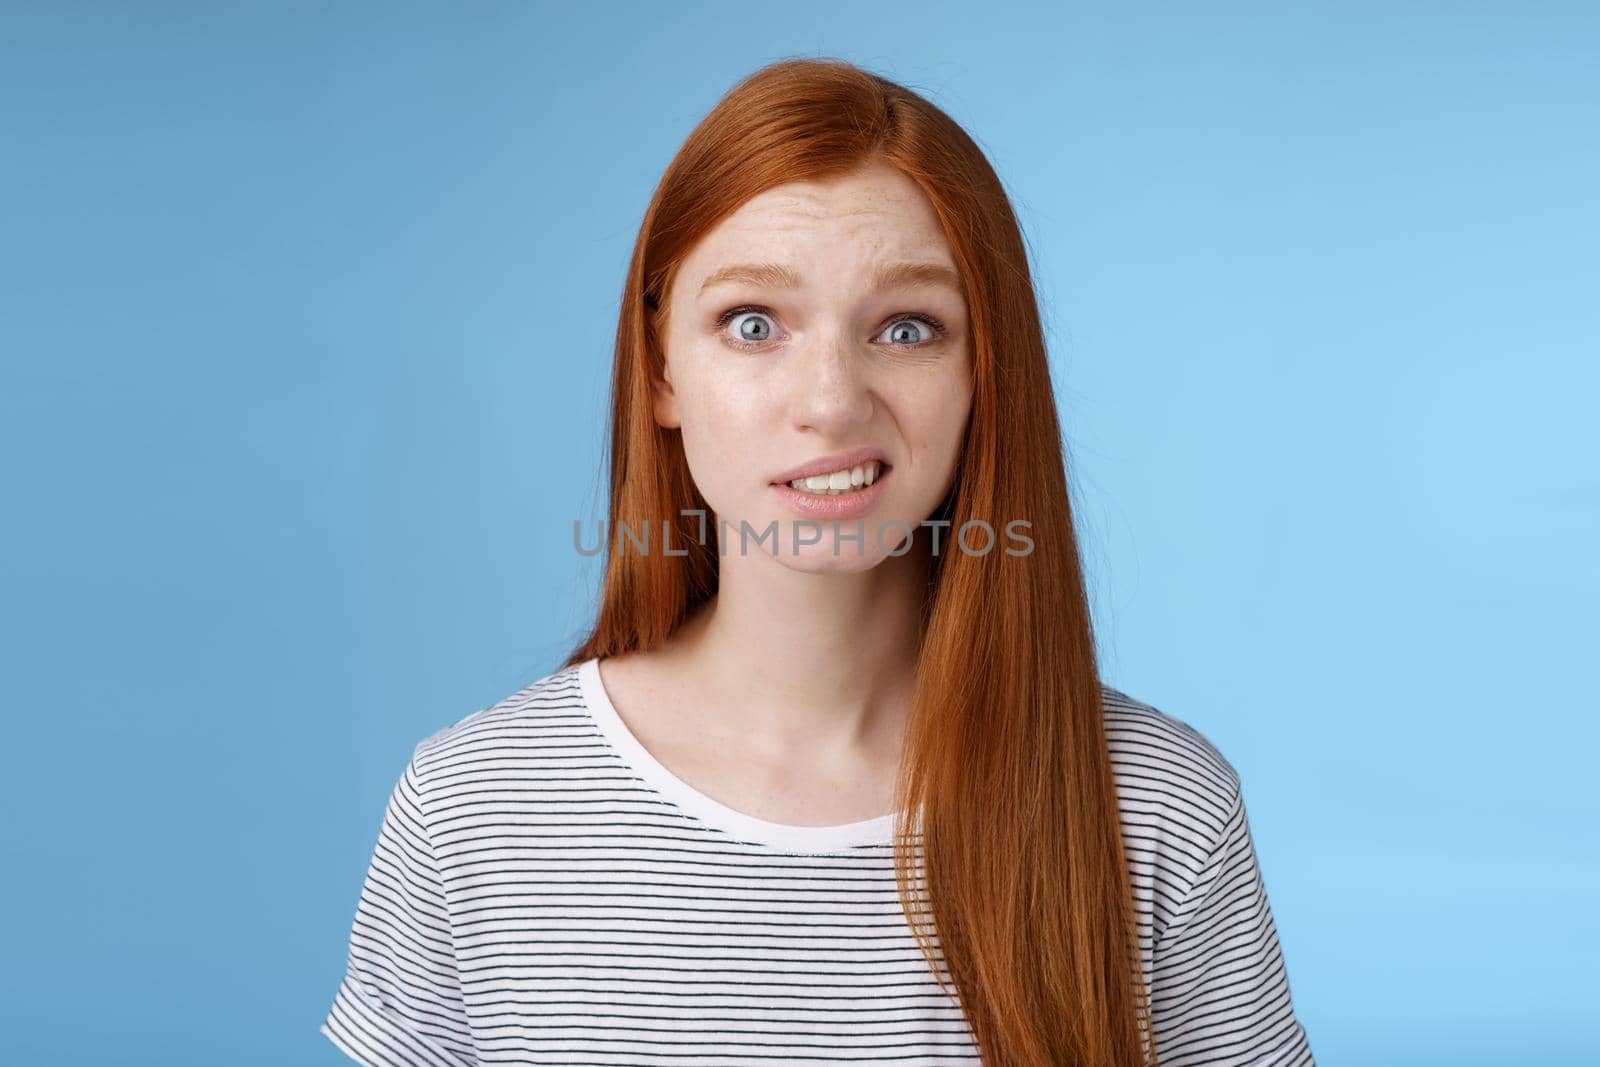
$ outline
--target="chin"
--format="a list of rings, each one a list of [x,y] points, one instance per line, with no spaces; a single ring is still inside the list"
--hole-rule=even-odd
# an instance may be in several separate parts
[[[794,571],[817,574],[847,574],[867,571],[881,563],[886,557],[870,547],[865,548],[860,555],[856,554],[854,544],[848,543],[840,547],[839,555],[834,555],[830,545],[820,544],[803,546],[797,554],[780,554],[775,561]]]

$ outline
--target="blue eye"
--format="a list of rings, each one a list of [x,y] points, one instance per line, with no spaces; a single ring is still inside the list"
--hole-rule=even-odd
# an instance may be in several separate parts
[[[759,306],[743,305],[726,310],[717,320],[715,326],[722,331],[737,319],[741,320],[737,329],[737,335],[724,338],[737,347],[757,347],[771,340],[774,333],[770,312]],[[901,349],[925,347],[943,338],[948,333],[944,324],[930,315],[918,312],[899,315],[890,322],[888,331],[893,338],[885,343]],[[927,336],[920,338],[913,336],[908,339],[904,325],[914,323],[923,327]]]
[[[936,339],[943,334],[943,327],[931,318],[919,315],[912,315],[896,320],[891,326],[891,333],[897,335],[904,332],[897,329],[909,323],[915,323],[924,327],[928,332],[930,336],[926,338],[927,343]],[[910,340],[893,339],[890,343],[900,345],[916,345],[918,341],[914,338]]]
[[[739,324],[737,342],[747,344],[760,344],[770,339],[772,334],[770,320],[764,313],[752,308],[736,308],[725,313],[718,321],[718,327],[723,328],[736,317],[750,316]]]

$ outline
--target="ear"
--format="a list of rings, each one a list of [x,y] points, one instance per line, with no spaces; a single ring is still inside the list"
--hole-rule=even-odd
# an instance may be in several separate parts
[[[672,429],[681,427],[675,392],[670,379],[670,366],[664,359],[662,377],[652,377],[653,406],[655,421],[663,428]]]

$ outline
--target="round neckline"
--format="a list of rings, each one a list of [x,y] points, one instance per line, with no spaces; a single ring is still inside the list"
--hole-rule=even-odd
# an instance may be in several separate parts
[[[605,689],[599,669],[599,656],[579,663],[577,672],[581,695],[595,723],[628,764],[645,782],[693,817],[740,840],[757,843],[785,851],[824,852],[869,845],[890,845],[893,841],[894,813],[843,824],[819,826],[784,824],[765,820],[728,806],[694,788],[663,765],[642,744],[616,710]]]

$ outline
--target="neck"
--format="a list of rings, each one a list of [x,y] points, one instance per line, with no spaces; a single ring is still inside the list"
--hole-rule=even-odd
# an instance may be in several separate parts
[[[683,625],[673,637],[694,690],[706,696],[706,709],[758,753],[780,761],[792,753],[821,758],[872,751],[892,760],[898,752],[913,689],[922,608],[930,562],[925,541],[919,538],[912,550],[859,573],[821,574],[795,570],[768,556],[731,554],[721,560],[718,594]]]

